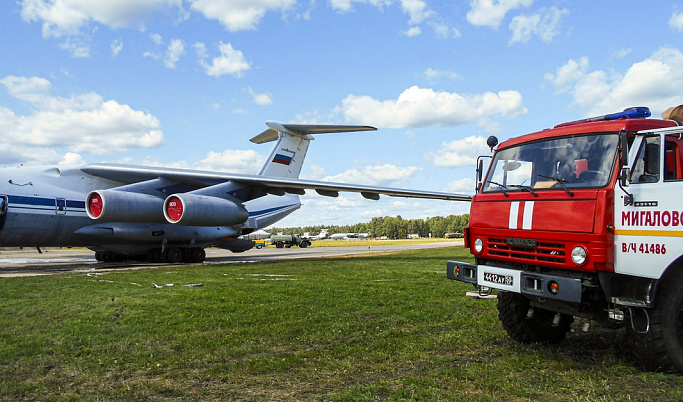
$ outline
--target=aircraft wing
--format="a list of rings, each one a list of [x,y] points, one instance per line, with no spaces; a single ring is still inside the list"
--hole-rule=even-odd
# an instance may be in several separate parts
[[[443,192],[427,191],[331,182],[256,175],[237,174],[172,168],[127,165],[102,163],[84,165],[81,170],[88,174],[126,184],[131,184],[161,178],[198,188],[206,187],[230,181],[235,183],[257,188],[262,191],[254,191],[249,198],[241,201],[257,198],[265,194],[281,195],[288,193],[303,195],[306,190],[313,190],[320,195],[335,197],[341,192],[354,192],[359,193],[365,198],[377,200],[380,195],[413,198],[434,199],[456,201],[471,201],[471,196],[467,195]]]

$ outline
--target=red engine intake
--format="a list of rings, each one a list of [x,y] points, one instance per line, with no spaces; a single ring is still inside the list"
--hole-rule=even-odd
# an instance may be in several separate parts
[[[158,197],[146,194],[114,190],[100,190],[91,192],[87,197],[85,205],[87,215],[92,219],[109,222],[130,222],[153,223],[161,223],[166,222],[164,216],[161,212],[164,200]]]
[[[164,203],[163,212],[167,221],[171,223],[189,226],[230,226],[244,223],[248,219],[249,214],[242,204],[230,200],[210,196],[206,196],[194,194],[175,194],[168,197]]]

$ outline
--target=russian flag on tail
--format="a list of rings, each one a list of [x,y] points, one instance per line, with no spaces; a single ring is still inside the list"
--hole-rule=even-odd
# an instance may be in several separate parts
[[[282,153],[276,153],[274,158],[273,158],[272,162],[282,164],[287,166],[291,164],[294,154],[293,152],[286,150],[280,150],[284,152]],[[291,155],[285,154],[287,153],[291,153]]]

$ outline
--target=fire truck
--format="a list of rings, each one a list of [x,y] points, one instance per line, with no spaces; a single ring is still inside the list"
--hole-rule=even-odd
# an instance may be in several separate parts
[[[594,321],[608,328],[626,327],[625,339],[634,355],[649,370],[683,373],[683,147],[683,105],[666,111],[661,119],[650,118],[650,110],[644,107],[629,108],[621,112],[560,124],[553,128],[509,139],[499,144],[495,137],[489,137],[488,143],[494,153],[477,161],[477,191],[472,200],[469,225],[464,232],[465,245],[475,257],[475,264],[448,260],[447,278],[472,284],[482,292],[496,290],[499,319],[509,336],[518,342],[557,342],[563,339],[577,316],[583,319],[586,332]],[[491,158],[488,169],[484,169],[485,158]]]

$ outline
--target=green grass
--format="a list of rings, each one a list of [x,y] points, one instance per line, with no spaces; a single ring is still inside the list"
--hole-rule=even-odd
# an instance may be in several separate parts
[[[420,239],[395,239],[381,240],[371,239],[363,240],[359,239],[347,240],[333,240],[329,239],[321,240],[316,240],[312,242],[312,247],[339,247],[362,246],[378,246],[401,245],[427,244],[432,243],[450,243],[454,245],[463,245],[463,238],[457,239],[433,238],[422,238]],[[268,247],[274,247],[271,243]]]
[[[683,377],[642,371],[630,363],[617,339],[624,334],[605,330],[569,334],[567,340],[555,346],[519,345],[510,340],[499,326],[494,300],[475,300],[463,296],[471,287],[445,279],[445,263],[448,258],[471,258],[461,246],[367,257],[213,266],[188,266],[108,273],[96,276],[66,274],[46,277],[0,279],[0,400],[58,400],[237,399],[256,400],[438,400],[683,400]],[[158,290],[152,284],[175,284]],[[182,286],[202,282],[202,287]]]

